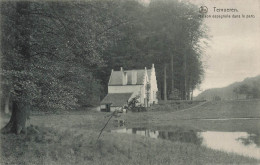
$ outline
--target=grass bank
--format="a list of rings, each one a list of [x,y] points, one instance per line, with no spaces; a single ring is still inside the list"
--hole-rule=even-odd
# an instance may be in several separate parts
[[[148,108],[148,111],[165,111],[170,112],[179,111],[185,109],[186,109],[200,105],[204,103],[206,101],[175,101],[173,100],[163,101],[162,100],[158,102],[160,103],[156,105],[154,105]]]
[[[1,135],[1,146],[2,150],[1,155],[1,164],[83,164],[109,164],[125,164],[123,165],[132,164],[182,164],[256,164],[260,162],[254,159],[213,150],[190,143],[172,142],[166,140],[152,139],[136,135],[116,134],[105,132],[98,141],[97,138],[99,132],[95,131],[74,129],[63,129],[57,130],[50,128],[45,128],[29,127],[28,135],[21,135],[17,136],[12,134]]]
[[[256,100],[240,100],[220,101],[213,101],[207,102],[207,103],[189,110],[185,111],[178,111],[174,113],[174,117],[177,119],[181,119],[208,118],[260,118],[260,99]]]

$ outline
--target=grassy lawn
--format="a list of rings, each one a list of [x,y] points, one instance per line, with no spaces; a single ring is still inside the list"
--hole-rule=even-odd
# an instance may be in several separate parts
[[[183,119],[200,118],[260,118],[260,100],[236,100],[234,101],[214,101],[208,102],[202,106],[186,111],[181,111],[175,112],[174,117],[177,118]]]
[[[164,107],[160,105],[147,112],[121,114],[120,118],[113,118],[98,141],[97,138],[100,130],[104,125],[108,119],[107,115],[111,113],[102,113],[94,111],[80,112],[69,114],[49,115],[35,115],[31,117],[27,124],[34,125],[29,127],[27,135],[21,135],[17,136],[13,134],[1,135],[1,146],[2,150],[1,157],[1,164],[41,164],[260,164],[259,160],[213,150],[202,146],[190,143],[175,142],[159,139],[153,139],[141,136],[135,135],[112,133],[106,131],[118,128],[114,120],[117,119],[126,120],[126,128],[143,127],[155,130],[165,130],[169,131],[175,127],[187,128],[193,130],[234,131],[260,133],[260,120],[228,120],[224,121],[212,120],[208,121],[195,119],[201,116],[202,118],[251,117],[260,117],[259,112],[259,105],[260,101],[255,100],[250,103],[236,102],[229,101],[223,102],[209,102],[201,106],[182,111],[180,109],[172,112],[169,105]],[[224,112],[226,108],[229,112]],[[8,120],[0,120],[3,122]]]

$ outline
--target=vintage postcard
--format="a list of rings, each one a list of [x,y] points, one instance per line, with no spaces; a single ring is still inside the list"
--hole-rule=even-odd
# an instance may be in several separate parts
[[[192,164],[196,165],[207,164],[260,164],[260,0],[93,0],[13,1],[1,0],[0,5],[0,80],[1,84],[0,97],[1,108],[0,115],[0,164],[71,165],[167,165]]]

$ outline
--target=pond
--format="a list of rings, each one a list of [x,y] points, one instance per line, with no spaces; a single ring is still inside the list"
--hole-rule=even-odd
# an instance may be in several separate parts
[[[151,138],[159,139],[163,139],[173,141],[178,141],[188,143],[193,143],[193,144],[205,146],[212,149],[219,150],[227,152],[232,152],[241,155],[252,157],[260,160],[260,137],[259,135],[246,132],[227,132],[207,131],[201,132],[193,130],[185,130],[180,127],[176,127],[169,131],[154,130],[143,128],[123,128],[110,131],[116,133],[121,133],[134,134]]]

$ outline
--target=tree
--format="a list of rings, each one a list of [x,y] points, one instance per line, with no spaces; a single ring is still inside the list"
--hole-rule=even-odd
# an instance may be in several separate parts
[[[252,87],[251,92],[252,99],[253,98],[260,98],[260,92],[259,87],[258,89],[256,86]]]
[[[13,110],[11,118],[9,122],[2,130],[4,132],[15,132],[18,134],[25,129],[25,124],[29,109],[74,109],[84,102],[81,97],[91,98],[95,97],[99,92],[102,89],[99,82],[93,75],[95,68],[103,66],[105,63],[101,56],[102,51],[110,44],[110,36],[116,36],[115,27],[119,26],[124,23],[122,19],[112,13],[117,6],[119,2],[110,2],[102,3],[98,1],[80,2],[19,2],[1,2],[1,13],[2,21],[1,25],[2,35],[2,61],[1,86],[6,97],[11,92],[12,111]],[[88,101],[84,104],[88,104],[92,101]],[[103,12],[100,12],[101,8]]]
[[[257,83],[255,82],[251,83],[253,84],[242,84],[234,88],[233,91],[236,95],[237,99],[239,95],[243,95],[248,99],[255,98],[259,98],[260,96],[260,91]]]
[[[28,65],[29,67],[31,61],[30,52],[30,34],[31,32],[29,27],[31,21],[28,11],[30,7],[29,2],[17,2],[17,4],[12,6],[13,8],[13,13],[9,16],[13,19],[8,20],[10,24],[17,28],[17,31],[10,31],[13,32],[13,37],[11,45],[14,50],[7,50],[3,52],[4,58],[2,66],[3,66],[3,75],[8,83],[3,85],[2,89],[10,89],[13,97],[12,98],[12,114],[11,118],[9,122],[3,129],[3,131],[8,131],[15,132],[19,134],[21,131],[25,131],[25,123],[27,116],[29,107],[28,106],[32,97],[32,93],[36,93],[36,90],[31,80],[31,76],[28,72],[29,70]],[[7,44],[10,36],[6,36],[2,39],[2,43]],[[17,63],[15,65],[10,57],[14,57],[16,55],[14,59]],[[3,27],[2,35],[6,33],[4,33],[7,27]]]
[[[203,19],[197,17],[197,6],[184,2],[168,0],[164,1],[159,1],[155,0],[150,2],[149,11],[149,26],[147,26],[152,28],[148,30],[150,34],[149,38],[150,50],[151,54],[153,54],[153,60],[157,61],[156,66],[163,66],[171,61],[170,69],[173,73],[167,72],[168,77],[167,82],[172,82],[167,85],[168,90],[166,91],[177,89],[182,92],[182,99],[188,99],[191,92],[201,82],[203,74],[203,67],[201,61],[201,56],[203,53],[203,44],[201,44],[201,39],[208,38],[207,33],[207,29],[203,25]],[[158,75],[158,79],[162,79],[163,68],[157,68]]]

